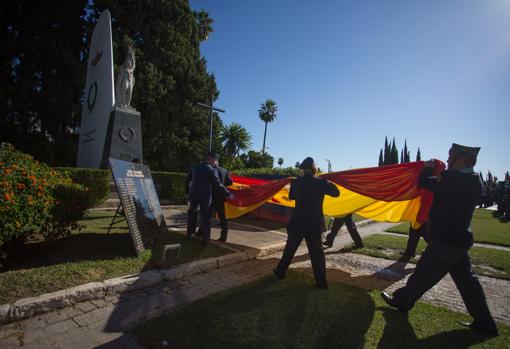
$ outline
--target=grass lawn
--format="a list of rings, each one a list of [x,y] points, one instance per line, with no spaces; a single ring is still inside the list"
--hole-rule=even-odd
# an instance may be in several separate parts
[[[475,242],[494,244],[506,246],[510,246],[510,223],[504,223],[493,217],[493,211],[482,209],[475,209],[472,221],[472,228]],[[386,231],[395,233],[408,234],[409,229],[409,225],[408,221],[403,223],[389,228]]]
[[[481,333],[464,328],[457,322],[469,320],[466,315],[419,302],[413,310],[406,316],[386,306],[376,291],[370,291],[331,281],[329,290],[319,290],[312,287],[311,277],[304,273],[290,271],[284,282],[268,276],[253,283],[223,292],[182,307],[171,313],[143,324],[131,331],[148,348],[345,348],[510,348],[510,327],[499,325],[500,337],[491,338]]]
[[[477,274],[506,279],[510,279],[510,252],[507,251],[475,246],[471,248],[469,253],[475,270]],[[402,256],[399,254],[405,250],[407,242],[407,238],[403,237],[379,234],[374,234],[363,239],[365,247],[360,249],[355,249],[351,252],[394,260],[397,260]],[[415,253],[420,254],[426,246],[422,238]],[[417,262],[414,258],[410,261]]]
[[[0,261],[0,305],[17,299],[34,296],[94,281],[99,281],[128,274],[136,273],[147,270],[167,267],[171,265],[183,263],[197,259],[208,258],[231,252],[216,245],[203,246],[200,240],[187,240],[184,235],[173,232],[168,232],[161,237],[152,248],[137,256],[125,221],[116,225],[110,234],[105,234],[115,211],[90,211],[85,219],[80,222],[84,227],[80,232],[59,240],[50,246],[40,243],[27,244],[22,250],[11,256],[6,260]],[[162,245],[182,243],[181,256],[177,259],[169,259],[165,262],[161,261]]]

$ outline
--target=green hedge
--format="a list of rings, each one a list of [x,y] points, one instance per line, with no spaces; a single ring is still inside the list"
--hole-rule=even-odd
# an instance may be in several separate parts
[[[187,201],[185,183],[186,177],[186,173],[164,172],[160,171],[151,172],[155,184],[161,186],[160,199],[164,199],[169,200],[176,204],[186,204]]]
[[[113,179],[110,170],[103,169],[73,168],[64,167],[55,169],[67,174],[71,178],[74,183],[80,184],[89,189],[89,193],[90,197],[88,199],[92,204],[93,207],[103,202],[108,198],[110,191],[110,183]]]

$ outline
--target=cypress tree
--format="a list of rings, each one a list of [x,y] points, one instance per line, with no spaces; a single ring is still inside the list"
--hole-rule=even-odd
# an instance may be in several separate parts
[[[388,165],[390,162],[390,150],[389,145],[387,140],[387,136],[385,136],[384,152],[384,156],[383,163],[384,165]]]
[[[398,150],[396,146],[395,139],[394,137],[393,139],[390,152],[391,155],[390,160],[390,164],[398,164]]]
[[[416,157],[416,161],[421,161],[421,154],[419,146],[417,152]]]
[[[379,157],[378,166],[380,166],[384,165],[383,155],[383,151],[381,147]]]
[[[400,159],[400,163],[404,163],[405,162],[404,155],[404,150],[401,150]]]

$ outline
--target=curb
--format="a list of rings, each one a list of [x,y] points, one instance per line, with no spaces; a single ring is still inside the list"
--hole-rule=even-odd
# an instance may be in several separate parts
[[[4,324],[15,321],[31,317],[35,315],[48,312],[53,311],[85,301],[96,299],[100,299],[120,292],[133,291],[168,281],[172,281],[232,264],[246,261],[254,259],[259,255],[259,250],[253,249],[249,249],[244,251],[206,259],[193,261],[170,269],[154,270],[110,279],[100,282],[93,282],[33,297],[25,298],[17,300],[12,303],[4,304],[0,305],[0,324]]]

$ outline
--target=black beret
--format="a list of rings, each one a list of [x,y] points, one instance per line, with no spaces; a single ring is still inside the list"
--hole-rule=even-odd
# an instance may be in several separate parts
[[[306,157],[301,163],[299,167],[299,168],[304,170],[305,169],[312,169],[314,164],[314,159],[310,157]]]

